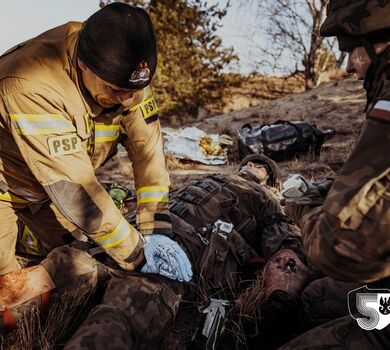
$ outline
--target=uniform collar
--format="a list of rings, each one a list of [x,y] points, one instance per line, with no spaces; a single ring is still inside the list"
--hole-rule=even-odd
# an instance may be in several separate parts
[[[384,79],[389,79],[390,73],[390,45],[384,51],[384,52],[379,55],[379,59],[377,65],[371,64],[368,70],[364,83],[364,87],[366,90],[367,103],[366,105],[365,112],[369,112],[373,107],[376,101],[376,99],[381,91]]]
[[[82,82],[81,75],[81,71],[77,63],[77,46],[80,32],[83,26],[83,24],[78,23],[79,27],[78,30],[73,31],[67,38],[67,49],[68,59],[70,63],[68,74],[76,86],[82,98],[88,114],[92,117],[95,117],[103,113],[104,109],[94,101],[87,90]]]
[[[260,182],[258,178],[254,175],[251,173],[247,171],[244,170],[246,169],[241,169],[238,173],[238,175],[246,180],[254,182],[258,184],[260,184]]]

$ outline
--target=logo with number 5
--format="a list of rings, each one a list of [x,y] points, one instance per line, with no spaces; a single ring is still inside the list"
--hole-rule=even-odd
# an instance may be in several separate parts
[[[371,289],[366,286],[363,286],[348,292],[348,307],[350,315],[355,319],[360,327],[365,330],[372,330],[374,329],[381,330],[390,324],[390,290],[386,289]]]

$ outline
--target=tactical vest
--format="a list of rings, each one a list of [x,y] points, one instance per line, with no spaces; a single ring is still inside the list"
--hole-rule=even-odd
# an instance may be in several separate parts
[[[262,249],[259,237],[263,228],[288,220],[282,213],[277,200],[272,192],[265,187],[237,176],[210,175],[204,178],[171,193],[170,208],[174,238],[185,250],[192,262],[195,273],[202,281],[215,287],[235,286],[238,280],[238,274],[254,257],[262,256]],[[215,228],[217,220],[232,224],[233,228],[230,232]]]

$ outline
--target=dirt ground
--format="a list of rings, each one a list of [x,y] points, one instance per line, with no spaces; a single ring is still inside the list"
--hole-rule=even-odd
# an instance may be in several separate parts
[[[281,98],[269,101],[264,100],[261,104],[245,109],[215,116],[202,121],[189,124],[184,126],[195,126],[209,133],[230,134],[237,145],[237,129],[247,123],[254,125],[260,125],[273,122],[280,119],[291,121],[305,121],[316,124],[319,129],[333,128],[337,131],[335,137],[325,143],[322,148],[320,155],[304,155],[297,158],[279,163],[283,178],[292,173],[300,173],[312,180],[317,180],[336,175],[349,155],[356,141],[364,120],[365,95],[361,82],[351,77],[346,79],[330,82],[308,92],[289,94]],[[178,188],[193,174],[214,172],[227,173],[235,171],[240,160],[234,146],[227,165],[219,166],[209,166],[168,158],[168,164],[173,188]],[[133,179],[131,165],[127,158],[125,150],[121,149],[116,157],[111,160],[97,172],[99,179],[104,183],[116,182],[131,187]],[[257,88],[261,90],[261,85]]]

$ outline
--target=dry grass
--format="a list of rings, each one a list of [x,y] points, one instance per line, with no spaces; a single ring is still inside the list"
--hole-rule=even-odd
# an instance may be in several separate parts
[[[246,281],[242,281],[238,286],[231,280],[227,280],[225,285],[215,286],[201,275],[197,281],[191,284],[192,295],[191,299],[182,302],[173,331],[167,338],[164,349],[175,350],[179,350],[186,349],[198,327],[203,327],[201,320],[202,311],[209,305],[211,298],[217,299],[221,299],[229,301],[230,305],[226,307],[225,330],[223,334],[220,338],[221,343],[220,347],[226,349],[247,349],[246,339],[246,335],[255,336],[259,333],[257,327],[261,316],[260,312],[260,308],[265,299],[265,295],[262,285],[263,283],[262,272],[258,271],[253,279]],[[249,285],[249,286],[243,289],[240,285]]]
[[[235,300],[235,303],[228,316],[229,320],[227,326],[226,331],[235,341],[237,350],[247,348],[246,338],[249,334],[252,337],[258,336],[259,332],[258,326],[261,318],[261,307],[265,300],[265,292],[263,286],[263,279],[262,272],[258,271],[250,286],[239,294]]]
[[[79,319],[81,315],[85,312],[85,307],[91,294],[84,294],[74,292],[70,293],[65,293],[58,297],[56,301],[51,304],[47,317],[43,316],[36,305],[30,308],[25,305],[20,313],[21,308],[17,309],[19,313],[17,322],[16,329],[6,334],[0,335],[0,350],[34,350],[41,349],[46,350],[62,348],[64,344],[64,340],[69,337],[76,328],[75,320]]]
[[[304,80],[302,74],[295,74],[285,77],[279,77],[257,76],[249,77],[244,81],[240,87],[236,87],[231,89],[228,94],[229,98],[226,102],[226,105],[221,112],[226,113],[231,111],[235,111],[265,103],[271,100],[279,98],[287,94],[302,92],[304,89]]]
[[[331,69],[321,73],[318,79],[316,86],[317,87],[325,83],[329,83],[331,81],[336,81],[347,77],[348,73],[343,69]]]

